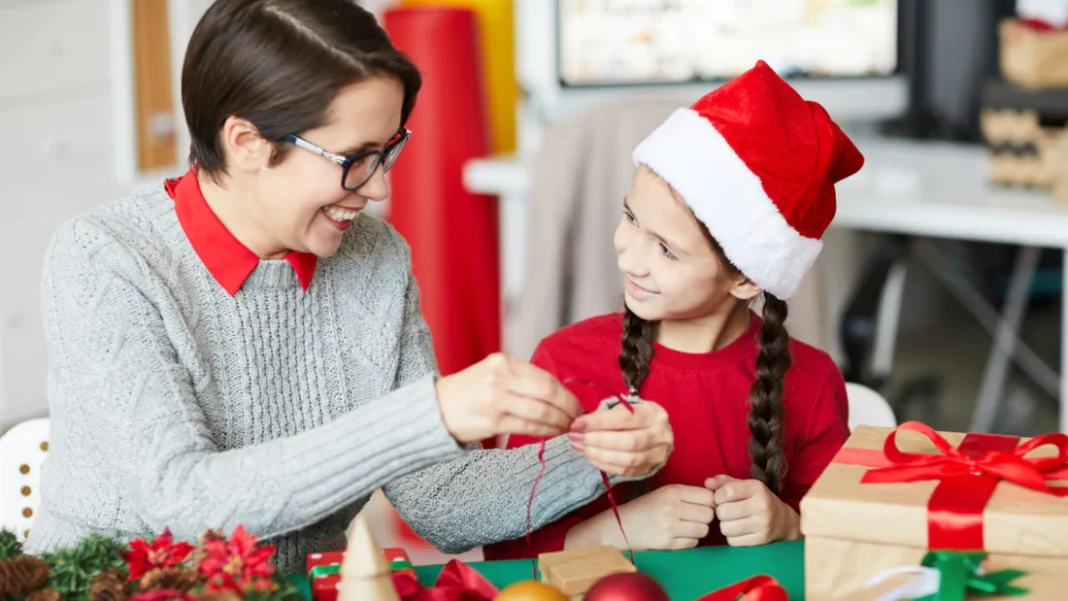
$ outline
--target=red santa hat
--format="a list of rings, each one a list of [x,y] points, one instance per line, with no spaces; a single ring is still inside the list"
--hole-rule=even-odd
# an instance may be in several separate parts
[[[865,159],[819,103],[806,101],[762,60],[754,68],[704,96],[689,108],[679,109],[634,149],[633,160],[650,168],[675,189],[724,250],[728,260],[759,287],[783,300],[792,296],[822,249],[821,238],[836,212],[835,183],[859,171]]]

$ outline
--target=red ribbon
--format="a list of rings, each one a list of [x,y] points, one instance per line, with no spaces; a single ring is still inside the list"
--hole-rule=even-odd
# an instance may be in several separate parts
[[[983,512],[999,483],[1003,480],[1031,490],[1060,497],[1068,496],[1068,487],[1048,485],[1048,480],[1068,478],[1068,435],[1057,433],[1038,436],[1018,446],[1019,437],[969,433],[958,449],[954,447],[933,429],[919,422],[906,422],[888,435],[882,452],[868,449],[842,448],[833,462],[874,467],[863,476],[862,483],[901,483],[931,480],[940,480],[928,502],[928,548],[934,550],[952,550],[969,551],[984,550],[983,529]],[[927,437],[941,454],[911,453],[900,450],[896,443],[897,432],[903,430],[915,431]],[[1026,454],[1048,444],[1059,450],[1056,456],[1027,458]]]
[[[547,439],[543,438],[540,443],[537,457],[541,465],[539,472],[532,487],[528,501],[527,510],[526,538],[528,546],[531,546],[532,520],[532,508],[535,492],[546,469],[546,463],[544,455]],[[608,475],[601,470],[602,480],[606,488],[607,499],[611,508],[627,547],[631,563],[634,564],[634,555],[622,523],[617,503],[614,498]],[[604,386],[591,381],[579,378],[568,378],[563,381],[563,384],[575,383],[598,388],[615,398],[633,415],[634,410],[629,401],[625,398]],[[535,581],[537,578],[537,568],[535,565],[534,569]]]
[[[699,598],[695,601],[788,601],[788,597],[784,588],[772,577],[765,575],[757,575]]]
[[[443,568],[434,587],[426,588],[408,572],[397,572],[392,575],[393,584],[400,598],[404,601],[492,601],[499,593],[498,589],[471,567],[458,560],[453,559]]]

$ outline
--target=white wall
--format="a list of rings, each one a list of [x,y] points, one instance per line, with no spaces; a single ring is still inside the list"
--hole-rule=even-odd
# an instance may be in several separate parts
[[[47,360],[39,296],[43,256],[52,234],[62,220],[118,198],[147,181],[159,181],[161,174],[134,174],[132,83],[130,77],[129,0],[0,0],[0,164],[0,326],[0,427],[47,412],[46,387]],[[171,0],[175,64],[179,64],[191,24],[211,0]]]

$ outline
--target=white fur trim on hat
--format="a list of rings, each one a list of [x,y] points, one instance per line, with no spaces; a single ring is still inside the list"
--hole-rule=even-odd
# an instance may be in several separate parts
[[[745,164],[710,122],[691,109],[677,109],[666,121],[636,147],[633,156],[634,163],[648,166],[678,192],[720,245],[731,263],[762,289],[783,300],[791,297],[822,249],[822,242],[818,239],[804,237],[789,224],[765,191],[760,180]]]

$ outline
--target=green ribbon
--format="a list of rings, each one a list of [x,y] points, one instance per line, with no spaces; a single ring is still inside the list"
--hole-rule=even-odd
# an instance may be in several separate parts
[[[937,569],[941,575],[940,589],[937,593],[920,598],[913,601],[965,601],[968,594],[1018,596],[1028,595],[1028,590],[1011,584],[1012,581],[1025,575],[1024,571],[1013,569],[1006,569],[984,574],[981,570],[981,563],[987,554],[982,552],[973,552],[936,551],[927,553],[921,565]]]
[[[312,568],[309,572],[309,580],[313,581],[318,578],[329,575],[335,575],[340,573],[340,564],[332,564],[330,565],[319,565]],[[391,571],[414,570],[413,566],[408,560],[401,558],[391,560]]]
[[[309,573],[309,579],[313,581],[318,578],[329,575],[340,574],[340,564],[332,564],[330,565],[319,565],[312,568]]]

